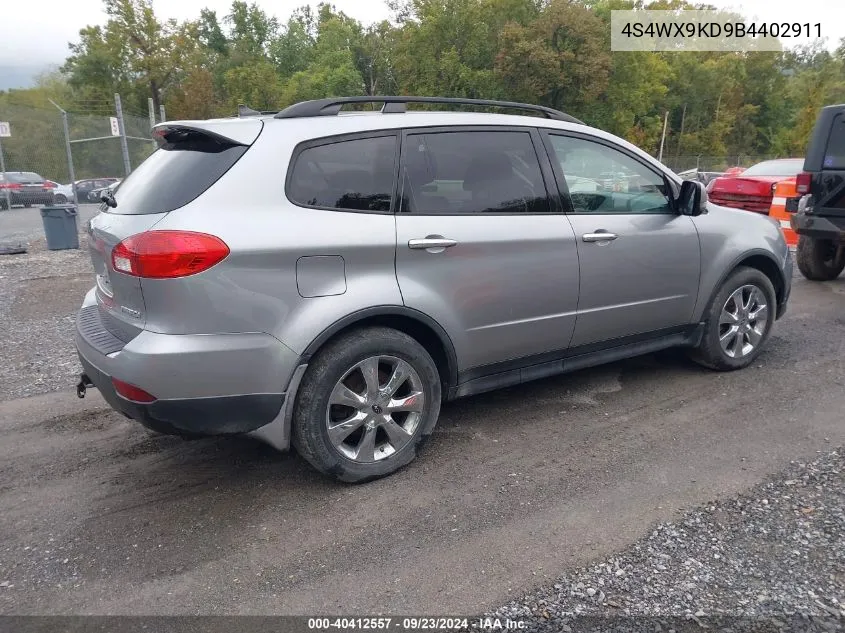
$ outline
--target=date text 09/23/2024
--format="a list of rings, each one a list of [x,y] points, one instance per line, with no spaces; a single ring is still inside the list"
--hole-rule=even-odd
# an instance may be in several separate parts
[[[491,631],[500,630],[522,630],[527,628],[527,622],[506,618],[484,617],[471,618],[467,617],[404,617],[400,618],[388,617],[321,617],[323,618],[308,618],[307,626],[309,631],[366,630],[390,630],[397,629],[405,631],[456,631],[479,630]]]

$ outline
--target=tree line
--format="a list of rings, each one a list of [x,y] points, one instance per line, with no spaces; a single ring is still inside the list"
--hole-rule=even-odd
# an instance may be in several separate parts
[[[269,14],[256,5],[236,0],[224,16],[206,8],[193,20],[179,22],[158,17],[150,0],[104,0],[108,23],[83,27],[59,73],[44,79],[29,98],[59,90],[69,109],[109,103],[117,91],[131,112],[146,113],[148,98],[166,105],[168,119],[232,116],[240,102],[258,110],[277,110],[297,101],[339,95],[413,94],[525,101],[560,109],[656,153],[667,111],[668,133],[663,156],[670,162],[673,156],[802,155],[818,109],[826,104],[845,101],[845,39],[834,52],[819,44],[775,52],[610,52],[610,12],[614,9],[679,9],[708,7],[670,0],[389,0],[392,19],[366,25],[327,4],[301,7],[285,18]],[[0,101],[23,97],[16,92],[0,96]]]

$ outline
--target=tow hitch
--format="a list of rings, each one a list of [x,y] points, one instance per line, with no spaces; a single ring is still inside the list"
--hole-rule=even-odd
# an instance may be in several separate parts
[[[87,375],[83,373],[84,374],[80,374],[80,379],[77,385],[76,390],[78,398],[84,398],[86,394],[86,390],[89,388],[95,388],[95,386]]]

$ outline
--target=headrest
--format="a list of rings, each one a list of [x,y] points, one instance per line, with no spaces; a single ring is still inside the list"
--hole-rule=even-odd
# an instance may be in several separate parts
[[[492,181],[507,180],[511,179],[514,174],[512,164],[507,155],[503,153],[490,153],[476,158],[471,162],[465,173],[463,184],[463,189],[468,190],[472,190],[478,186]]]

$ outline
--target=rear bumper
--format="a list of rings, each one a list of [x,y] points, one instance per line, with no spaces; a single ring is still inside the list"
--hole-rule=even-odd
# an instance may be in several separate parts
[[[819,216],[814,214],[798,213],[790,215],[790,222],[793,229],[799,234],[818,239],[828,239],[845,242],[845,216]]]
[[[739,200],[732,198],[726,198],[721,196],[717,193],[712,193],[708,195],[708,201],[720,206],[768,215],[769,213],[772,201],[770,197],[768,200],[762,199],[756,199],[752,201],[746,200]]]
[[[157,400],[149,404],[135,402],[125,399],[115,391],[110,376],[98,369],[80,353],[79,357],[85,374],[112,408],[126,416],[159,433],[189,437],[216,435],[238,434],[253,431],[270,423],[278,416],[284,402],[285,394],[261,394],[183,399]]]
[[[51,189],[50,191],[40,192],[18,192],[10,191],[10,201],[12,205],[35,204],[52,204],[54,199],[54,195]]]
[[[90,319],[82,329],[78,318],[76,333],[77,351],[85,373],[114,409],[152,429],[162,433],[195,436],[244,433],[256,430],[275,420],[283,409],[287,384],[298,363],[298,355],[271,336],[264,334],[168,335],[144,331],[116,351],[113,346],[100,349],[109,339],[92,331]],[[111,378],[135,385],[157,398],[152,403],[140,403],[128,400],[115,391]],[[86,297],[83,309],[95,303],[94,295],[91,291]]]

